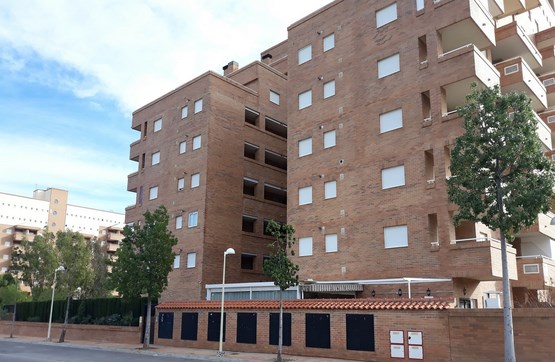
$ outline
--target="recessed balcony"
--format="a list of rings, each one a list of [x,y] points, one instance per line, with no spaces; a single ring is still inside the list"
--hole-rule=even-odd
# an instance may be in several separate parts
[[[547,103],[549,108],[555,106],[555,73],[550,73],[539,77],[539,79],[542,83],[546,89]]]
[[[518,57],[498,63],[495,65],[501,75],[501,91],[504,93],[515,90],[526,93],[532,99],[532,108],[537,112],[541,112],[547,108],[547,96],[545,87],[522,57]]]
[[[504,0],[504,8],[505,12],[504,16],[510,15],[523,12],[526,8],[526,1],[524,0]]]
[[[498,240],[486,237],[452,240],[450,246],[449,264],[452,277],[459,277],[485,281],[498,280],[502,280],[501,248],[501,244]],[[513,280],[517,279],[516,250],[507,243],[507,256],[508,262],[509,278]]]
[[[495,32],[495,21],[486,7],[478,0],[466,0],[448,1],[444,0],[442,1],[434,1],[434,17],[437,13],[437,18],[452,18],[455,13],[457,17],[451,21],[449,25],[438,30],[442,52],[447,52],[460,47],[469,43],[474,43],[480,50],[496,44]]]
[[[438,59],[439,67],[438,72],[446,82],[442,87],[442,113],[444,116],[456,111],[457,107],[464,104],[466,95],[471,92],[471,84],[476,83],[478,87],[491,87],[500,83],[500,78],[499,73],[489,60],[481,53],[477,47],[472,44],[467,45],[447,53],[441,54]]]
[[[115,243],[107,243],[107,252],[111,253],[115,253],[119,247],[119,244]]]
[[[512,287],[524,287],[529,289],[540,290],[555,287],[555,262],[553,259],[540,255],[536,255],[534,256],[523,256],[517,257],[518,280],[512,282]]]
[[[495,18],[501,17],[504,16],[505,10],[504,0],[488,0],[488,6],[490,14]]]
[[[547,47],[540,49],[540,53],[542,57],[542,61],[543,65],[541,69],[541,74],[546,74],[555,72],[555,46],[552,45]]]
[[[534,44],[526,34],[523,28],[515,21],[500,27],[496,31],[496,46],[492,48],[492,57],[495,63],[500,62],[517,57],[522,57],[529,65],[533,69],[539,69],[542,65],[542,58],[540,53]]]

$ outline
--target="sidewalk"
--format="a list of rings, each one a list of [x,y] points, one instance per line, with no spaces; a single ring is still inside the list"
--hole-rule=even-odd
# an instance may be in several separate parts
[[[225,351],[225,357],[221,358],[216,356],[217,351],[213,350],[153,345],[147,350],[142,350],[142,344],[122,344],[106,342],[86,341],[67,341],[63,343],[52,342],[48,342],[43,339],[30,337],[17,336],[13,338],[5,337],[5,340],[12,340],[16,342],[44,344],[56,343],[58,346],[62,346],[70,348],[74,347],[128,352],[158,356],[188,357],[210,361],[240,362],[249,361],[274,361],[277,356],[274,354]],[[308,362],[344,362],[348,360],[326,358],[282,355],[285,361]]]

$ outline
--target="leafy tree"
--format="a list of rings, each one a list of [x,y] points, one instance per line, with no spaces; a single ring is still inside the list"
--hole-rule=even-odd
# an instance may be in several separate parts
[[[159,298],[168,283],[168,275],[172,268],[174,257],[173,246],[177,244],[177,240],[168,229],[169,216],[165,207],[160,205],[152,214],[149,210],[144,213],[144,221],[142,225],[136,224],[132,227],[128,226],[124,228],[124,238],[115,255],[115,260],[112,264],[111,278],[115,289],[125,297],[137,297],[145,294],[147,298],[147,311],[145,335],[143,348],[148,349],[150,337],[151,304],[152,298]]]
[[[299,267],[289,259],[289,254],[294,255],[292,248],[295,242],[294,232],[294,228],[290,225],[270,220],[267,225],[266,231],[274,237],[276,240],[269,244],[270,252],[269,258],[265,262],[263,266],[264,273],[273,280],[275,285],[279,287],[279,304],[280,308],[279,319],[279,327],[278,344],[277,361],[282,362],[283,326],[283,291],[291,287],[299,284],[299,280],[298,275]]]
[[[510,240],[524,227],[532,225],[537,219],[538,214],[547,212],[550,208],[555,178],[555,171],[552,162],[544,156],[541,143],[536,133],[537,124],[530,105],[530,100],[525,94],[513,92],[501,96],[499,86],[478,90],[474,84],[472,93],[467,96],[466,104],[458,109],[458,113],[464,118],[465,133],[457,139],[451,154],[451,170],[452,176],[448,181],[448,200],[458,205],[459,209],[454,219],[455,223],[465,220],[483,223],[491,229],[500,229],[503,283],[504,335],[505,361],[515,361],[514,343],[510,288],[507,263],[506,240]]]
[[[92,256],[91,265],[94,272],[91,288],[87,291],[86,295],[90,298],[103,298],[109,295],[111,291],[111,289],[108,282],[109,278],[108,266],[109,258],[107,251],[107,246],[95,240],[91,241]]]
[[[31,288],[32,300],[36,301],[49,298],[48,289],[52,286],[54,270],[58,267],[57,254],[53,246],[55,243],[55,234],[45,229],[43,233],[36,236],[32,242],[28,240],[23,240],[19,246],[15,246],[12,255],[12,272],[22,281]]]
[[[86,296],[91,289],[94,278],[94,271],[91,264],[92,256],[92,249],[90,244],[86,241],[81,233],[68,230],[56,232],[56,248],[58,255],[58,262],[65,267],[65,272],[59,274],[58,279],[60,294],[65,296],[72,295],[77,288],[81,288]]]

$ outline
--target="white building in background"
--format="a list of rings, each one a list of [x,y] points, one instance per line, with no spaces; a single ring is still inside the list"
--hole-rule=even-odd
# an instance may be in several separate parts
[[[0,275],[6,273],[11,265],[11,256],[14,245],[21,243],[24,239],[31,240],[46,227],[53,232],[67,229],[82,233],[86,239],[96,238],[102,242],[108,243],[108,251],[114,253],[123,237],[122,233],[125,215],[121,213],[106,211],[68,204],[68,191],[52,188],[44,190],[35,190],[32,197],[0,193]]]

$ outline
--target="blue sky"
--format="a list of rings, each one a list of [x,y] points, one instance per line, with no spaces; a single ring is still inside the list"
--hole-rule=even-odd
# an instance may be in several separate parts
[[[0,4],[0,133],[0,192],[31,196],[34,189],[53,187],[69,190],[69,203],[123,213],[126,206],[134,204],[134,194],[126,191],[127,175],[135,171],[138,165],[129,160],[129,144],[139,137],[130,127],[132,111],[208,70],[222,73],[222,67],[233,59],[242,66],[259,59],[260,52],[285,39],[287,26],[329,2],[325,0],[159,0],[2,0]]]

